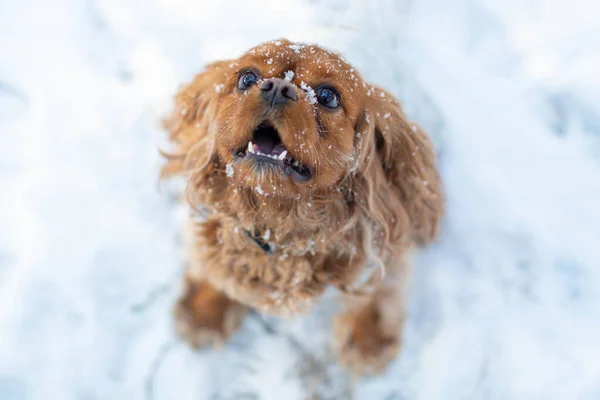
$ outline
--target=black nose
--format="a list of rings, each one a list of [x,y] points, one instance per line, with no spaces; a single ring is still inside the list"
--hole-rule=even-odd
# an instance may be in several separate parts
[[[288,100],[297,101],[297,94],[294,86],[290,82],[277,78],[273,78],[264,81],[260,87],[263,99],[268,102],[272,106],[280,106],[288,102]]]

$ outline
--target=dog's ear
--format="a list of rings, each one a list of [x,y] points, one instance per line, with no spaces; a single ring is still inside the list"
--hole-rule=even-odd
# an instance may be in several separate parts
[[[437,231],[439,221],[443,213],[443,194],[433,146],[423,130],[418,125],[408,121],[399,102],[383,89],[371,88],[367,93],[363,115],[357,123],[357,176],[360,182],[359,201],[363,203],[360,207],[364,209],[368,215],[383,231],[373,238],[382,246],[408,239],[423,244],[433,239]]]
[[[206,167],[209,163],[214,152],[214,138],[215,134],[213,124],[219,104],[220,96],[222,92],[224,77],[228,69],[229,61],[218,61],[206,66],[204,71],[196,75],[191,82],[182,86],[175,96],[175,103],[172,113],[163,122],[164,127],[168,131],[170,140],[175,147],[173,151],[161,153],[167,158],[167,162],[162,169],[161,176],[164,177],[187,172],[191,169],[197,170]]]

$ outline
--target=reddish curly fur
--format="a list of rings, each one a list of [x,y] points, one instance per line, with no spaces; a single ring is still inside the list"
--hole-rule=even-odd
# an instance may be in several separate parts
[[[390,277],[379,283],[373,292],[341,318],[354,334],[346,334],[363,361],[347,361],[358,371],[379,370],[393,357],[385,356],[385,363],[370,361],[375,353],[383,354],[385,347],[398,348],[400,326],[404,315],[401,298],[395,295],[397,314],[381,319],[386,314],[376,310],[384,293],[400,293],[402,284],[408,267],[405,253],[415,244],[422,245],[434,239],[443,209],[443,197],[432,144],[419,126],[408,121],[398,101],[385,91],[367,84],[354,69],[337,55],[316,46],[293,46],[287,39],[261,44],[236,60],[212,63],[177,93],[175,110],[165,125],[176,148],[168,157],[161,176],[184,174],[187,179],[187,199],[193,210],[206,216],[205,221],[191,224],[191,265],[187,279],[220,291],[223,298],[239,307],[238,302],[263,310],[281,314],[303,310],[330,285],[349,293],[369,264],[383,263]],[[257,70],[262,78],[283,77],[285,71],[293,71],[296,86],[326,83],[336,88],[341,97],[341,108],[331,111],[308,101],[307,94],[298,88],[298,100],[278,111],[269,110],[261,99],[259,89],[255,87],[243,93],[236,88],[239,72],[249,68]],[[311,168],[313,176],[309,182],[299,183],[273,170],[256,170],[250,162],[234,163],[234,150],[247,146],[254,130],[267,116],[271,120],[292,157]],[[189,291],[178,305],[195,320],[208,313],[198,301],[189,302]],[[267,255],[244,231],[259,232],[276,251]],[[395,327],[385,338],[367,345],[364,341],[376,339],[385,324]],[[198,323],[191,329],[213,329]],[[226,173],[227,164],[233,169],[233,177]],[[205,307],[215,304],[213,295]],[[387,323],[390,317],[399,323]],[[338,347],[347,352],[347,344]]]

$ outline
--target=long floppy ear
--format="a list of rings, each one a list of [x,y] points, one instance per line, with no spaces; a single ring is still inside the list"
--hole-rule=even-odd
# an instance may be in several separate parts
[[[218,61],[206,66],[205,70],[195,76],[191,82],[181,87],[175,97],[175,104],[171,115],[164,120],[163,124],[169,134],[169,138],[175,148],[172,152],[161,152],[167,160],[161,171],[161,177],[166,177],[195,170],[199,170],[210,167],[211,158],[214,154],[214,137],[215,133],[212,125],[219,102],[219,96],[223,86],[219,84],[225,74],[229,61]]]
[[[399,102],[386,91],[373,87],[366,98],[364,117],[356,124],[359,135],[358,154],[359,175],[362,175],[362,207],[382,230],[380,242],[381,248],[408,240],[421,244],[431,241],[435,237],[443,211],[443,194],[433,146],[429,139],[421,128],[407,119]]]

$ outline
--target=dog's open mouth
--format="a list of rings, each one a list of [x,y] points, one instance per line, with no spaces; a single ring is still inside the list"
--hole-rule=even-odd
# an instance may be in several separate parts
[[[311,169],[303,165],[290,154],[282,142],[278,132],[269,122],[263,122],[254,130],[252,140],[248,142],[246,148],[235,151],[234,156],[239,160],[246,159],[251,160],[260,165],[267,165],[279,168],[286,176],[290,176],[294,181],[301,182],[306,182],[310,180],[312,176]]]

